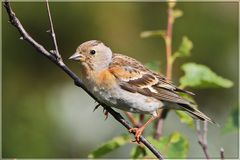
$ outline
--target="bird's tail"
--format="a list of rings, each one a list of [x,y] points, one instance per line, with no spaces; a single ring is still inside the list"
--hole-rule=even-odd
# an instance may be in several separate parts
[[[217,123],[203,113],[197,109],[190,106],[186,104],[178,104],[183,107],[181,107],[181,108],[189,113],[195,117],[196,117],[201,120],[203,121],[207,121],[213,123],[213,124],[217,124],[218,125]]]

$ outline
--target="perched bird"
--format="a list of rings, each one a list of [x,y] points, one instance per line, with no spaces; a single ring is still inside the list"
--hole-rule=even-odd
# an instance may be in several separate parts
[[[83,43],[76,49],[76,53],[72,55],[69,59],[80,62],[80,70],[81,74],[80,76],[83,82],[88,89],[99,101],[119,109],[130,112],[147,114],[151,114],[152,116],[141,128],[132,128],[128,131],[135,133],[135,137],[138,142],[140,137],[146,126],[154,120],[158,115],[158,109],[176,109],[185,111],[198,118],[204,121],[208,121],[214,123],[210,118],[195,108],[193,108],[191,103],[179,95],[181,92],[189,94],[194,94],[190,92],[180,89],[174,85],[163,76],[150,70],[138,61],[125,55],[112,53],[111,49],[98,40],[92,40]]]

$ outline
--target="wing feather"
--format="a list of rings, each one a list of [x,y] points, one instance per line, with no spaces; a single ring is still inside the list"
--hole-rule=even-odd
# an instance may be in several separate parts
[[[119,83],[122,89],[135,93],[135,92],[161,100],[176,103],[185,104],[189,105],[191,103],[179,96],[177,92],[183,92],[191,94],[192,93],[178,88],[175,86],[163,76],[151,71],[139,62],[134,59],[127,56],[122,55],[118,54],[114,54],[113,56],[113,60],[109,67],[109,71],[115,76]]]

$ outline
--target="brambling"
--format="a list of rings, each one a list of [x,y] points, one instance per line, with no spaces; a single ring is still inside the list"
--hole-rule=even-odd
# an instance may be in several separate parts
[[[135,133],[135,137],[138,142],[140,137],[146,126],[154,120],[158,115],[159,109],[176,109],[185,111],[198,118],[204,121],[208,121],[214,123],[211,119],[197,109],[192,107],[192,103],[183,98],[178,94],[182,92],[193,95],[193,93],[179,88],[174,85],[163,76],[150,70],[138,61],[125,55],[112,53],[111,49],[98,40],[92,40],[83,43],[76,49],[76,53],[72,55],[69,59],[80,62],[81,79],[90,92],[101,102],[113,107],[126,111],[131,112],[145,114],[151,114],[152,116],[144,125],[139,128],[132,128],[128,131]],[[171,105],[176,104],[178,105]]]

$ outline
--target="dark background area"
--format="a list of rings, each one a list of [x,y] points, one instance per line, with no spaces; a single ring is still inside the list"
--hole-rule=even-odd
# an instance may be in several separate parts
[[[2,7],[2,109],[2,153],[4,158],[85,158],[89,152],[104,142],[127,131],[111,117],[105,121],[101,109],[92,112],[95,105],[92,99],[83,91],[74,85],[70,78],[46,58],[36,52],[34,48],[25,42],[20,40],[20,36],[17,30],[8,23],[8,18],[4,8]],[[128,2],[124,3],[109,2],[107,3],[65,2],[50,3],[50,5],[60,52],[66,64],[79,75],[78,66],[67,58],[73,54],[78,45],[85,41],[93,39],[101,40],[115,52],[125,54],[133,57],[144,63],[160,60],[161,70],[165,74],[165,48],[164,41],[160,38],[140,39],[140,33],[145,30],[165,29],[167,24],[167,3]],[[173,51],[177,49],[183,36],[187,35],[193,42],[194,46],[191,57],[177,60],[173,70],[173,81],[178,84],[178,79],[184,74],[180,67],[184,62],[194,62],[208,66],[216,73],[234,82],[234,86],[229,89],[218,89],[190,90],[196,93],[195,97],[202,111],[206,113],[223,126],[232,109],[238,106],[238,73],[238,51],[238,19],[238,2],[203,2],[199,3],[187,2],[179,2],[176,6],[184,12],[183,16],[175,21],[173,33]],[[45,3],[37,2],[15,2],[11,5],[25,28],[32,37],[49,49],[53,49],[51,39],[46,32],[49,28],[47,12]],[[236,158],[238,154],[238,132],[223,134],[221,128],[209,125],[209,151],[212,157],[219,157],[219,148],[224,147],[226,158]],[[196,138],[196,134],[194,130],[179,122],[178,117],[172,111],[168,116],[164,128],[164,134],[167,135],[174,131],[179,131],[189,138],[190,144],[189,158],[203,158],[204,156]],[[112,158],[116,157],[125,158],[129,157],[129,149],[135,144],[130,144],[106,156]],[[147,133],[151,133],[151,127],[149,127]]]

